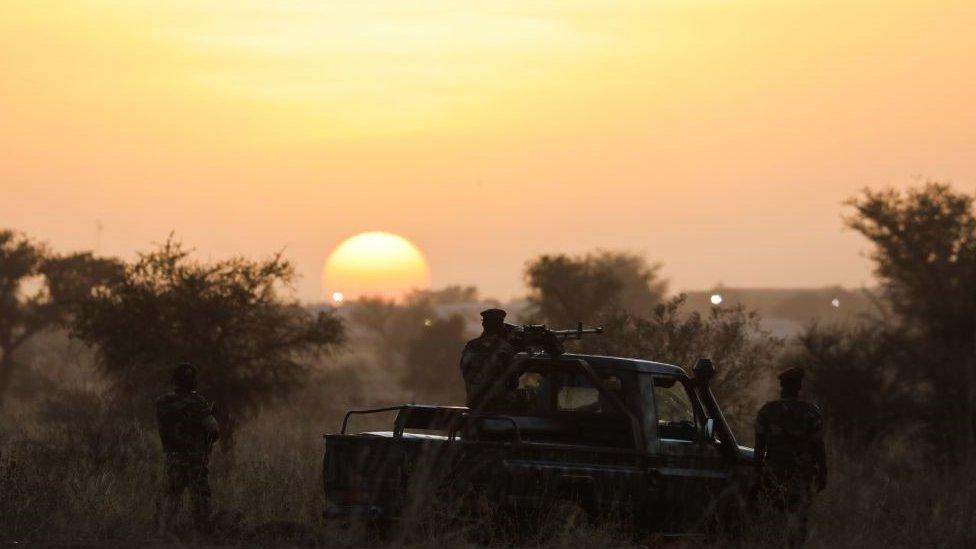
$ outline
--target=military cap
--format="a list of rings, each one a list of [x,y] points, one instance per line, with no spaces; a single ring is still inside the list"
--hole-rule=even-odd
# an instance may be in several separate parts
[[[505,319],[506,313],[504,310],[496,308],[491,308],[481,312],[480,315],[485,319],[493,319],[493,318],[501,320]]]
[[[196,378],[198,372],[197,368],[188,362],[180,362],[174,369],[172,375],[174,382],[178,384],[183,384],[190,382]]]
[[[781,372],[778,377],[781,383],[797,383],[802,382],[805,374],[804,368],[800,367],[791,367]]]

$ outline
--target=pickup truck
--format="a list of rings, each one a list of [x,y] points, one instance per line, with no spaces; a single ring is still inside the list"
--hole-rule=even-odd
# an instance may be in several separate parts
[[[457,497],[457,510],[470,509],[473,501],[485,502],[523,515],[569,503],[593,520],[603,517],[621,518],[641,532],[657,532],[667,535],[711,535],[731,532],[744,516],[755,473],[753,449],[739,446],[708,385],[716,371],[710,359],[699,359],[690,376],[678,366],[638,359],[566,354],[553,357],[544,355],[518,356],[512,369],[509,387],[529,396],[520,407],[473,411],[463,407],[409,405],[347,412],[340,433],[325,435],[323,474],[327,518],[348,519],[358,517],[389,525],[431,498]],[[349,433],[350,420],[379,412],[396,413],[391,430]]]

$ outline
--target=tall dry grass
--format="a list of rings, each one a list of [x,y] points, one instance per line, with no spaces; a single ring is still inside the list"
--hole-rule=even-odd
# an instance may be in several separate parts
[[[43,543],[138,544],[155,542],[153,518],[161,479],[161,459],[156,433],[115,412],[111,402],[95,391],[67,392],[39,409],[5,413],[0,424],[0,543]],[[244,428],[233,454],[215,453],[211,467],[215,508],[219,509],[218,528],[213,538],[167,540],[222,545],[299,545],[361,547],[388,546],[473,546],[513,542],[510,537],[488,534],[476,524],[447,520],[443,517],[408,526],[381,540],[355,529],[343,530],[322,521],[323,498],[320,474],[324,432],[338,428],[338,416],[311,420],[303,406],[295,405],[264,413]],[[976,468],[941,470],[906,443],[859,447],[835,442],[831,446],[831,476],[829,489],[816,498],[810,518],[810,547],[976,547]],[[665,541],[655,538],[634,541],[611,525],[568,526],[556,519],[544,535],[520,540],[525,546],[554,547],[654,546]],[[750,539],[749,546],[778,545],[776,536],[761,532]],[[693,546],[699,542],[671,541],[666,545],[677,547]]]

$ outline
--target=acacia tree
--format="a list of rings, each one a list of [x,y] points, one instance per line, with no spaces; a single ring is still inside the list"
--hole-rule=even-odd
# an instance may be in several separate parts
[[[558,255],[543,255],[529,262],[525,271],[525,278],[529,288],[527,313],[530,321],[547,323],[554,326],[570,326],[579,321],[596,322],[612,312],[623,310],[638,316],[649,314],[654,305],[661,302],[668,284],[657,276],[661,264],[650,264],[642,256],[626,252],[600,251],[580,256]]]
[[[168,376],[176,363],[187,360],[200,368],[200,390],[216,402],[228,433],[226,444],[231,444],[236,426],[264,405],[289,394],[307,379],[313,359],[334,350],[344,337],[343,323],[329,310],[315,314],[280,295],[279,290],[294,279],[293,267],[280,254],[260,261],[237,258],[210,263],[196,262],[182,245],[171,238],[152,252],[141,254],[136,262],[126,265],[124,276],[84,302],[74,324],[74,335],[95,347],[99,366],[123,397],[127,397],[147,418],[151,407],[148,402],[168,384]]]
[[[890,307],[896,316],[895,322],[904,338],[912,338],[914,347],[926,350],[915,361],[889,363],[904,383],[909,383],[916,394],[931,395],[921,403],[918,415],[926,420],[931,428],[943,433],[948,446],[944,447],[954,458],[965,459],[976,454],[976,217],[973,210],[973,197],[953,190],[949,185],[931,182],[905,192],[865,190],[862,195],[846,202],[855,210],[845,223],[867,238],[874,246],[870,255]]]
[[[47,329],[63,326],[68,322],[80,303],[96,287],[118,277],[121,272],[121,264],[113,259],[97,258],[88,253],[60,255],[51,252],[47,247],[11,230],[0,230],[0,408],[13,382],[15,373],[22,366],[16,354],[29,339]]]

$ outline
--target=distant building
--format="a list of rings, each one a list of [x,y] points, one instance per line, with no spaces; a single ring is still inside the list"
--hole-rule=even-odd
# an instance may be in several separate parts
[[[685,291],[687,310],[706,314],[714,305],[726,308],[741,305],[747,310],[753,310],[759,313],[762,327],[778,337],[788,337],[802,332],[804,328],[815,322],[825,324],[858,322],[875,310],[871,290],[865,289],[848,289],[837,286],[812,289],[804,288],[781,289],[761,288],[736,288],[720,286],[706,291]]]

